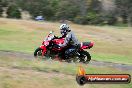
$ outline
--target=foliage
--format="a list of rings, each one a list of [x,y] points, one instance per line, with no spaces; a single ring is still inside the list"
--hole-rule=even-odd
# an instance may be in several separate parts
[[[77,16],[74,20],[75,23],[82,24],[98,24],[99,19],[99,15],[94,12],[90,12],[85,16]]]
[[[17,19],[21,18],[21,13],[19,9],[16,5],[10,5],[7,10],[7,17],[10,18],[17,18]]]
[[[69,0],[65,1],[61,1],[58,5],[58,8],[56,14],[55,13],[56,18],[61,19],[71,20],[72,21],[76,15],[77,15],[79,10],[78,9],[77,4],[76,6],[74,2],[69,3]]]
[[[0,18],[2,16],[3,10],[2,6],[0,4]]]
[[[128,23],[131,27],[132,25],[132,0],[115,0],[115,5],[116,3],[117,8],[116,8],[119,16],[123,18],[123,23]]]
[[[12,14],[14,15],[10,17],[16,18],[20,18],[20,13],[18,8],[25,10],[29,12],[33,19],[37,16],[40,15],[46,18],[44,19],[47,20],[57,20],[55,21],[64,20],[68,20],[76,23],[83,24],[91,24],[95,25],[100,24],[104,24],[113,25],[118,23],[118,19],[119,17],[123,19],[122,23],[126,24],[128,23],[129,25],[132,24],[132,1],[130,0],[112,0],[108,1],[104,0],[0,0],[0,5],[3,7],[0,7],[0,14],[3,12],[1,8],[4,7],[8,7],[8,14],[12,15]],[[10,6],[12,6],[12,4],[17,6],[15,8]],[[13,8],[13,11],[9,11],[10,10],[9,8]],[[15,17],[14,16],[15,13]],[[7,16],[9,17],[11,16]]]
[[[2,0],[0,0],[0,18],[2,16],[3,10],[3,4]]]

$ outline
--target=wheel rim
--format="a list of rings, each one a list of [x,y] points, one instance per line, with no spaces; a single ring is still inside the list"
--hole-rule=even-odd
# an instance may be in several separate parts
[[[39,50],[37,53],[38,60],[39,59],[43,59],[42,52],[42,50]]]
[[[85,63],[88,59],[88,58],[85,54],[84,56],[84,61]]]
[[[37,52],[38,57],[39,56],[42,56],[42,50],[41,50]]]

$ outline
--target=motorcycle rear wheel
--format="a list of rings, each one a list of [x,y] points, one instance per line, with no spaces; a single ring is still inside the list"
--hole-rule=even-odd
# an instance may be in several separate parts
[[[90,62],[91,58],[90,54],[88,54],[90,53],[86,51],[82,51],[81,54],[81,59],[80,57],[81,60],[80,61],[86,64],[88,64]]]

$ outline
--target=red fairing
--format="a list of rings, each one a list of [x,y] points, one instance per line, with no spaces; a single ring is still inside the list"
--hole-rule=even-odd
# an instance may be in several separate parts
[[[95,42],[91,42],[89,46],[91,49],[93,47],[94,43]]]
[[[64,38],[60,39],[55,39],[52,41],[56,44],[63,44],[64,42]]]
[[[95,42],[90,42],[90,44],[86,45],[81,44],[81,49],[88,49],[89,47],[89,49],[93,47],[94,43]]]
[[[43,40],[42,45],[44,45],[44,41]]]
[[[43,57],[46,52],[47,51],[46,46],[42,45],[39,47],[43,50],[42,53]]]
[[[83,46],[80,48],[85,49],[89,48],[87,47],[89,46]]]

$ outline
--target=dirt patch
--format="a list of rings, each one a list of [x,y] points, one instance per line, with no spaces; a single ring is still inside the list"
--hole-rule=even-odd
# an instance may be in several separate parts
[[[106,62],[93,60],[88,64],[90,64],[94,66],[101,66],[99,67],[103,66],[115,68],[120,70],[124,70],[127,71],[132,70],[132,65],[121,64],[119,63]],[[32,54],[29,54],[21,52],[5,51],[0,51],[0,56],[12,57],[26,59],[30,60],[35,59]]]
[[[92,65],[99,66],[105,66],[114,68],[124,71],[124,70],[129,71],[127,70],[132,70],[132,65],[120,64],[120,63],[106,62],[100,61],[92,60],[90,64]]]
[[[74,76],[66,74],[53,72],[40,72],[35,70],[29,69],[20,69],[14,68],[4,67],[0,67],[0,72],[9,72],[9,73],[14,75],[14,76],[18,74],[26,74],[32,76],[38,75],[39,76],[45,78],[50,78],[57,77],[62,78],[67,77],[69,79],[74,79]]]
[[[30,59],[28,60],[34,59],[33,55],[32,54],[22,53],[24,52],[19,52],[11,51],[1,50],[0,52],[0,56],[5,57],[3,56],[10,57],[19,58],[26,59]]]

